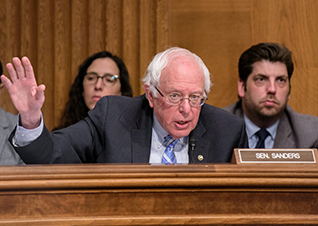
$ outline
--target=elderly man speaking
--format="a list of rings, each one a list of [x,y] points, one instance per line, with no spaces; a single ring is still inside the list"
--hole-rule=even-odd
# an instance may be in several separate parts
[[[42,164],[57,163],[159,163],[166,164],[189,163],[221,163],[230,162],[234,148],[242,148],[247,147],[247,142],[244,121],[228,112],[205,103],[211,84],[209,71],[203,62],[198,56],[183,48],[174,47],[157,54],[150,64],[143,79],[145,94],[134,98],[119,96],[108,96],[101,98],[85,119],[72,126],[50,133],[44,125],[41,109],[45,99],[44,95],[45,85],[37,85],[31,64],[27,57],[13,59],[13,63],[6,64],[12,82],[2,74],[1,79],[6,86],[13,102],[19,113],[19,123],[11,135],[12,144],[25,163],[38,163]]]

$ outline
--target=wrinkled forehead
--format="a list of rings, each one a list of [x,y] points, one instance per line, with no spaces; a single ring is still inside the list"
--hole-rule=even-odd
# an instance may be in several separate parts
[[[166,67],[162,71],[160,79],[160,86],[171,87],[169,88],[175,87],[176,89],[181,88],[186,89],[191,87],[197,91],[204,91],[204,72],[200,68],[199,64],[195,60],[187,58],[176,58],[176,59],[168,63]]]
[[[188,77],[199,76],[197,75],[204,77],[204,74],[200,67],[198,63],[193,57],[181,56],[182,57],[178,57],[174,58],[168,62],[161,72],[161,78],[166,79],[177,77],[181,77],[181,79],[185,79]]]

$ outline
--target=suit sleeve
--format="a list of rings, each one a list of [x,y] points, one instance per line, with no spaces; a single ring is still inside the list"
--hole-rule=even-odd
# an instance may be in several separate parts
[[[17,152],[26,164],[41,164],[64,163],[91,163],[95,162],[96,157],[101,149],[102,129],[106,117],[108,101],[105,97],[102,104],[100,104],[91,113],[94,117],[100,120],[95,122],[89,117],[88,117],[75,124],[63,129],[54,131],[52,133],[44,126],[42,133],[39,137],[28,145],[21,147],[14,147]],[[16,132],[14,131],[11,136]]]

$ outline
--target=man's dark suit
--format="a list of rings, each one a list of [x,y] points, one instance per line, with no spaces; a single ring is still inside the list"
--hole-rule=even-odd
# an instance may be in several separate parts
[[[27,146],[15,149],[26,163],[148,163],[150,155],[153,119],[153,111],[144,95],[134,98],[130,98],[119,96],[111,96],[103,97],[89,113],[88,117],[76,124],[64,129],[51,133],[45,128],[39,138]],[[196,139],[197,143],[196,147],[194,151],[194,156],[189,150],[189,156],[190,162],[201,163],[217,163],[230,162],[232,154],[234,148],[238,148],[247,147],[247,142],[244,121],[221,109],[205,104],[202,107],[197,127],[191,132],[190,137]],[[199,161],[197,156],[202,154],[203,160]]]
[[[318,118],[311,115],[301,114],[295,111],[288,105],[287,106],[281,118],[278,126],[273,148],[318,148]],[[243,112],[241,104],[241,101],[238,101],[224,108],[224,109],[242,118],[243,118]]]

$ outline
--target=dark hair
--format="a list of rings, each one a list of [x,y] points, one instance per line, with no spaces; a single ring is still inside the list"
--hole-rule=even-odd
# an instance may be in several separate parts
[[[0,77],[3,73],[3,70],[1,60],[0,63]],[[2,82],[0,78],[0,80],[0,85]]]
[[[241,54],[238,65],[239,71],[239,77],[246,83],[248,76],[252,73],[253,69],[253,63],[263,60],[267,60],[271,62],[280,62],[285,64],[287,69],[289,81],[291,77],[294,69],[291,51],[286,47],[280,44],[268,42],[269,43],[261,43],[252,46]]]
[[[121,92],[123,96],[127,96],[132,97],[133,95],[132,89],[130,85],[129,74],[125,65],[123,61],[118,57],[114,55],[107,51],[103,51],[94,54],[86,59],[79,67],[78,74],[73,84],[69,93],[69,99],[66,105],[65,110],[60,120],[60,125],[52,130],[64,128],[77,122],[85,118],[89,110],[85,103],[83,95],[83,80],[88,68],[92,63],[95,60],[99,58],[110,58],[115,61],[120,71],[119,78],[121,85]]]

